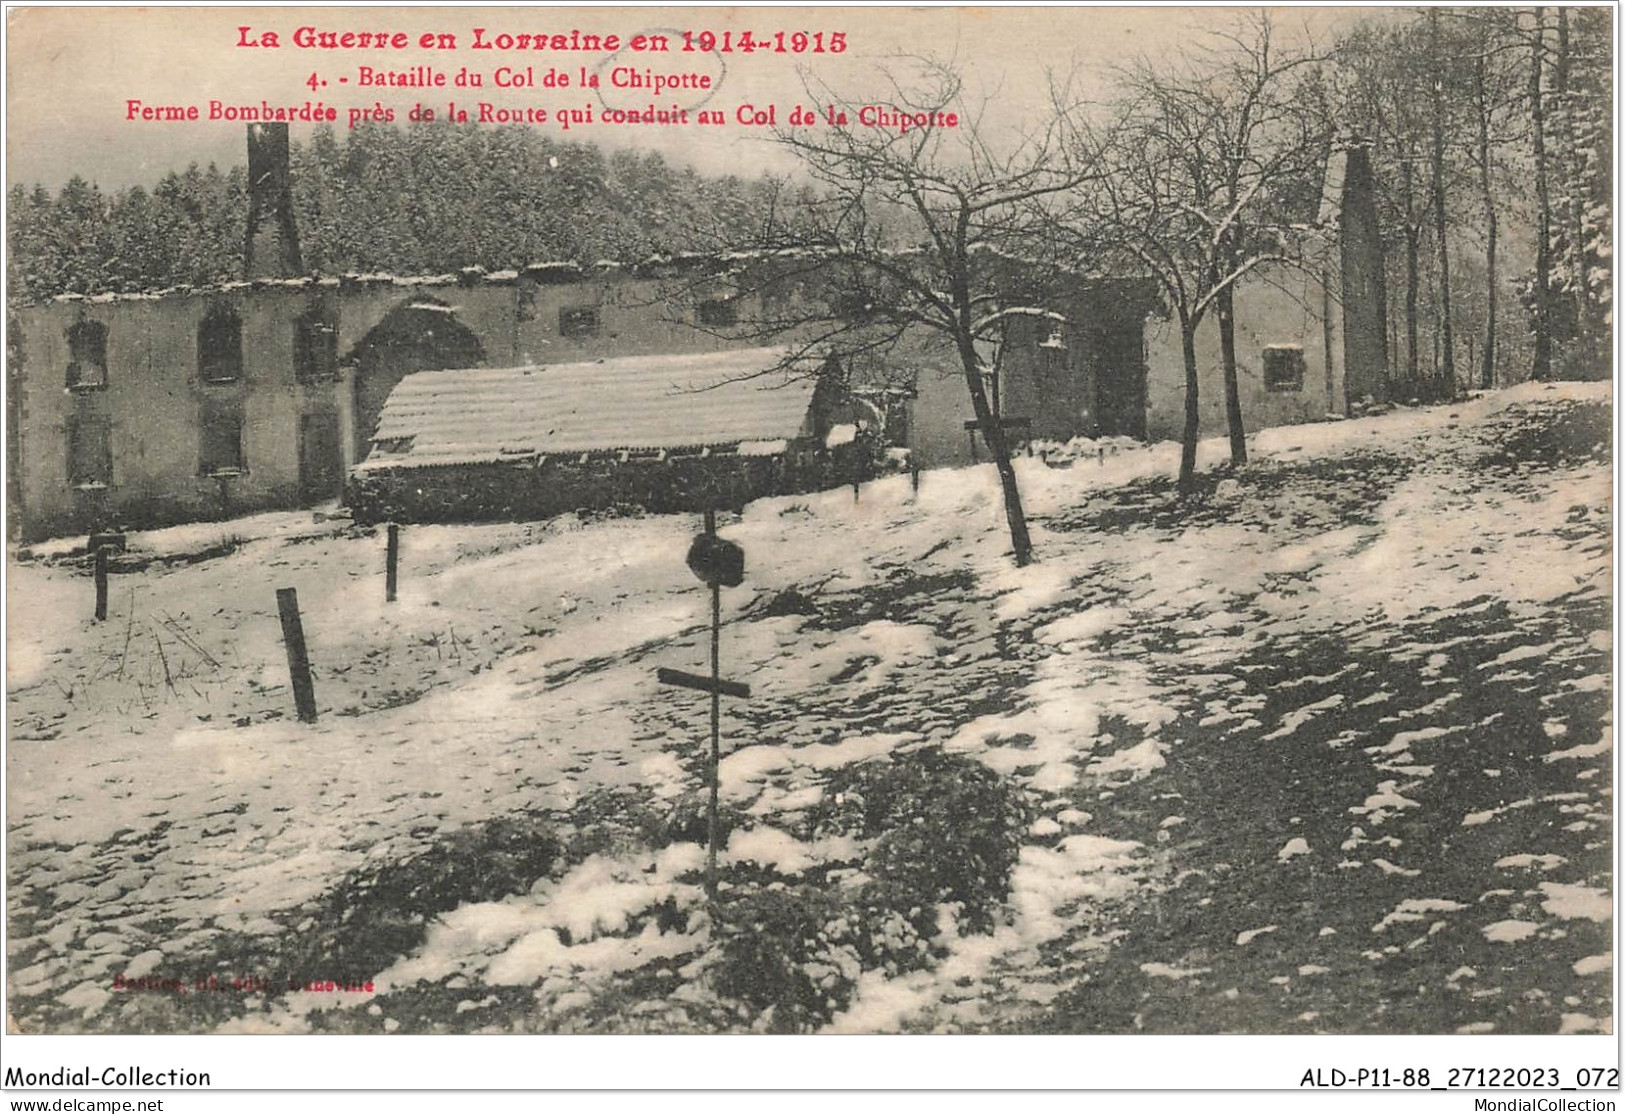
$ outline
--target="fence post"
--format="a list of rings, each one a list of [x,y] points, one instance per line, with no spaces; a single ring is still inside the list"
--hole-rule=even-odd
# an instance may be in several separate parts
[[[108,590],[108,565],[107,546],[100,545],[95,548],[94,559],[95,602],[95,620],[105,621],[107,614]]]
[[[295,588],[277,588],[277,603],[289,665],[290,676],[299,720],[308,723],[316,723],[317,715],[310,669]]]
[[[399,542],[399,529],[397,524],[392,522],[387,526],[386,571],[386,602],[395,602],[397,597]]]

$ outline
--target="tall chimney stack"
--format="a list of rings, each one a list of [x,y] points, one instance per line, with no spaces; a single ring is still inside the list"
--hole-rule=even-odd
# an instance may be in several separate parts
[[[245,250],[245,278],[291,278],[303,274],[291,187],[289,126],[285,123],[252,123],[247,126],[249,197]]]
[[[1390,392],[1387,344],[1387,298],[1385,280],[1385,257],[1376,202],[1376,184],[1367,143],[1357,137],[1348,145],[1341,200],[1340,241],[1344,355],[1346,398],[1352,403],[1368,397],[1379,403],[1389,401]]]

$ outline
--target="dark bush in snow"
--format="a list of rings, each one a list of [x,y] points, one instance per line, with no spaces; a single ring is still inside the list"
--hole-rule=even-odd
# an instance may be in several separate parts
[[[849,832],[878,840],[864,867],[871,877],[893,888],[899,908],[928,908],[944,902],[961,904],[960,924],[974,932],[992,931],[995,910],[1009,894],[1010,880],[1030,819],[1030,808],[1019,788],[978,762],[933,748],[902,755],[892,761],[848,767],[831,776],[823,801],[811,818],[815,833]]]
[[[812,836],[856,836],[870,844],[859,875],[846,887],[810,881],[800,885],[769,884],[736,868],[719,913],[720,958],[712,971],[712,987],[722,998],[737,1001],[758,1017],[757,1024],[774,1032],[807,1032],[819,1028],[850,1004],[861,972],[874,969],[891,976],[930,967],[941,954],[939,915],[949,906],[961,928],[988,933],[1010,889],[1010,879],[1031,817],[1021,789],[975,761],[933,748],[841,769],[831,774],[823,800],[808,816]]]
[[[855,942],[851,915],[840,897],[819,887],[761,889],[734,897],[722,905],[718,927],[722,956],[713,971],[713,988],[723,998],[736,1000],[760,1015],[762,1026],[774,1033],[799,1033],[815,1030],[848,1005],[862,966]]]
[[[364,982],[419,946],[432,919],[465,903],[491,901],[528,890],[536,880],[548,874],[560,855],[561,845],[544,819],[526,813],[468,825],[442,838],[409,860],[365,865],[353,871],[323,897],[320,910],[311,912],[317,926],[313,931],[293,933],[288,953],[281,957],[288,978],[341,978]]]

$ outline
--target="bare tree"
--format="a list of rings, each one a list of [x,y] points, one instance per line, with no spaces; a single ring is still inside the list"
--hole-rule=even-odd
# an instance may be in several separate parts
[[[1607,341],[1612,329],[1612,123],[1609,113],[1613,89],[1612,25],[1606,9],[1558,8],[1556,52],[1551,65],[1552,84],[1545,98],[1549,111],[1546,139],[1553,150],[1548,172],[1556,179],[1558,197],[1554,204],[1549,255],[1551,270],[1547,318],[1554,335],[1554,360],[1562,377],[1605,378],[1611,373]]]
[[[1558,10],[1558,45],[1553,67],[1553,98],[1556,109],[1554,115],[1560,153],[1560,173],[1563,183],[1561,237],[1571,251],[1578,252],[1585,241],[1581,226],[1581,176],[1575,172],[1577,149],[1570,90],[1573,53],[1571,43],[1569,9],[1561,6]],[[1577,339],[1583,352],[1589,347],[1583,282],[1570,283],[1568,291]],[[1572,272],[1583,272],[1583,264],[1577,266],[1570,260],[1565,260]]]
[[[722,327],[731,337],[793,338],[786,362],[805,366],[810,356],[850,363],[918,344],[921,336],[942,346],[963,377],[978,427],[999,475],[1015,562],[1024,566],[1035,558],[1006,434],[990,394],[1012,321],[1034,317],[1064,322],[1052,307],[1071,264],[1056,254],[1054,205],[1094,175],[1075,158],[1081,145],[1068,141],[1069,109],[1063,89],[1055,88],[1053,111],[1035,126],[1015,134],[983,126],[982,110],[966,106],[962,78],[951,66],[932,59],[911,59],[909,75],[888,74],[890,93],[861,110],[825,87],[811,86],[793,122],[780,121],[775,140],[797,156],[809,188],[785,187],[784,202],[747,245],[757,262],[728,276],[734,296],[757,295],[763,311],[749,321]]]
[[[1179,486],[1186,493],[1193,488],[1200,410],[1196,335],[1210,310],[1218,318],[1232,461],[1245,464],[1246,450],[1233,322],[1236,285],[1245,277],[1272,264],[1296,265],[1301,259],[1301,234],[1315,218],[1330,138],[1323,114],[1314,111],[1317,57],[1310,51],[1279,50],[1267,15],[1250,17],[1239,33],[1221,33],[1174,65],[1158,69],[1143,62],[1126,73],[1118,116],[1107,131],[1093,137],[1094,159],[1106,175],[1070,215],[1074,226],[1087,229],[1155,278],[1179,324],[1185,376],[1185,406]]]
[[[1444,113],[1454,109],[1460,116],[1458,150],[1450,150],[1443,141],[1435,144],[1434,172],[1435,240],[1444,239],[1439,218],[1446,194],[1455,192],[1455,178],[1465,185],[1470,178],[1479,190],[1478,214],[1463,205],[1452,214],[1451,228],[1481,241],[1484,255],[1482,341],[1475,381],[1482,390],[1492,388],[1499,380],[1497,368],[1501,359],[1500,320],[1502,212],[1506,202],[1509,157],[1527,137],[1528,128],[1520,117],[1522,72],[1519,66],[1528,50],[1517,30],[1517,14],[1513,9],[1473,8],[1438,11],[1429,8],[1425,54],[1407,64],[1431,70]],[[1440,129],[1435,125],[1436,138],[1449,138],[1458,128]],[[1447,261],[1436,243],[1441,270]],[[1466,298],[1472,294],[1465,284],[1457,284]],[[1434,104],[1435,121],[1441,116],[1441,105]],[[1454,171],[1445,165],[1446,158],[1458,165]],[[1448,280],[1441,282],[1441,290],[1452,289]],[[1442,330],[1450,318],[1440,320]]]
[[[1533,378],[1605,377],[1611,372],[1599,341],[1611,330],[1611,162],[1612,130],[1606,114],[1612,91],[1611,23],[1604,13],[1584,8],[1557,8],[1554,21],[1543,7],[1535,7],[1520,21],[1528,53],[1525,107],[1528,117],[1534,200],[1535,260],[1525,296],[1533,330]]]
[[[1534,338],[1532,378],[1545,381],[1552,377],[1550,304],[1551,268],[1551,211],[1546,144],[1546,113],[1543,78],[1546,28],[1545,8],[1533,8],[1528,93],[1528,108],[1531,126],[1534,181],[1536,201],[1536,251],[1531,295]]]
[[[1470,104],[1474,123],[1474,145],[1471,153],[1476,164],[1483,209],[1486,309],[1478,382],[1480,389],[1492,389],[1497,383],[1497,329],[1499,322],[1499,264],[1500,210],[1495,183],[1495,163],[1502,140],[1498,134],[1498,124],[1512,98],[1511,68],[1505,63],[1511,44],[1504,13],[1496,8],[1466,12],[1471,58]]]
[[[1455,366],[1453,325],[1451,313],[1450,260],[1446,201],[1445,148],[1446,121],[1444,105],[1445,75],[1437,72],[1432,77],[1430,92],[1430,116],[1432,175],[1431,197],[1438,271],[1439,318],[1442,335],[1442,377],[1445,392],[1453,396],[1457,390]],[[1429,8],[1427,13],[1428,43],[1431,55],[1441,57],[1438,8]]]

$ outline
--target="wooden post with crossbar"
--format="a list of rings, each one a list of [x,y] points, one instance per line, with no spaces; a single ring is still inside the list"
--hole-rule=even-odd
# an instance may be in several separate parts
[[[720,592],[722,585],[737,586],[743,579],[743,554],[735,544],[717,538],[715,510],[706,510],[704,520],[704,532],[696,539],[688,558],[689,567],[709,586],[711,619],[709,677],[664,667],[656,669],[659,683],[707,692],[710,697],[710,749],[708,761],[707,860],[705,884],[708,900],[714,903],[717,895],[717,870],[720,784],[720,699],[724,695],[748,699],[750,692],[748,685],[723,679],[720,675]]]

